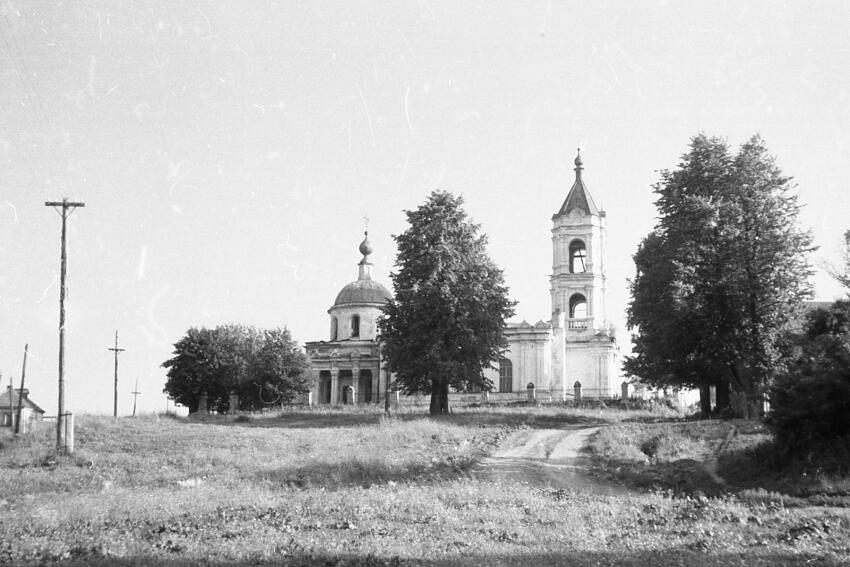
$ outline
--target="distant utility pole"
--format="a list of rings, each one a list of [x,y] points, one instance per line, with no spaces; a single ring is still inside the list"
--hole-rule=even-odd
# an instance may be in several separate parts
[[[135,384],[135,391],[132,392],[134,398],[133,407],[133,411],[132,416],[135,417],[136,413],[136,403],[137,397],[140,393],[138,390],[138,377],[136,377]]]
[[[118,415],[118,353],[127,350],[123,348],[118,348],[118,332],[116,329],[115,336],[115,347],[107,349],[114,352],[114,410],[113,414],[116,419]]]
[[[15,434],[19,434],[21,431],[22,406],[25,383],[25,377],[28,348],[28,342],[25,346],[23,361],[22,366],[21,378],[16,419],[15,424]],[[11,394],[10,396],[10,407],[11,405]]]
[[[10,410],[9,414],[10,424],[10,431],[14,432],[14,420],[15,414],[13,410],[13,395],[14,391],[13,384],[13,378],[10,374],[9,379],[9,402]]]
[[[54,207],[62,218],[61,241],[60,301],[59,336],[58,389],[57,436],[57,451],[62,452],[73,452],[73,447],[66,447],[66,420],[64,402],[64,359],[65,317],[66,276],[67,262],[66,247],[67,237],[67,220],[70,214],[75,209],[86,205],[82,202],[72,202],[65,198],[60,202],[45,202],[45,206]],[[73,430],[70,435],[73,440]]]

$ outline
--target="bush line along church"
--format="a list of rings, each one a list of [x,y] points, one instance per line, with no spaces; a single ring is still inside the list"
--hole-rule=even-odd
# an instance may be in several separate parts
[[[496,369],[490,370],[488,376],[497,387],[494,397],[526,396],[528,389],[534,389],[537,398],[563,400],[575,396],[607,398],[619,395],[621,388],[617,364],[618,353],[615,337],[606,320],[605,303],[606,281],[604,259],[606,235],[606,213],[597,208],[583,180],[583,165],[580,153],[575,160],[575,181],[562,205],[552,218],[553,265],[550,288],[552,312],[550,322],[509,324],[505,330],[508,348]],[[367,233],[358,250],[364,255],[360,262],[358,279],[342,288],[330,310],[330,340],[308,342],[305,346],[312,365],[313,379],[313,400],[321,404],[378,403],[392,378],[380,357],[380,345],[377,339],[377,320],[381,314],[380,308],[392,296],[385,286],[372,279],[370,257],[372,250]]]

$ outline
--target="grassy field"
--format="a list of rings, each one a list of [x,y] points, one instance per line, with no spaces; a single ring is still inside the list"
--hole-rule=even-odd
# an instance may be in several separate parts
[[[81,416],[78,421],[76,454],[62,458],[49,451],[53,430],[46,428],[20,440],[0,435],[0,564],[28,565],[416,565],[846,565],[850,560],[850,513],[842,480],[813,479],[805,490],[780,494],[774,477],[770,489],[724,479],[755,474],[759,466],[757,446],[766,432],[730,422],[652,422],[672,416],[648,413],[554,408],[477,408],[435,420],[409,412],[386,418],[376,410],[293,412],[261,417],[185,419],[151,416],[121,419]],[[629,489],[626,496],[603,496],[523,483],[487,482],[471,478],[467,471],[516,428],[550,428],[608,423],[591,442],[595,473],[616,479]]]

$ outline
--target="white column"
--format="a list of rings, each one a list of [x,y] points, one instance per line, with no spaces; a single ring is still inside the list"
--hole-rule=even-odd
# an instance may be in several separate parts
[[[339,370],[336,368],[331,368],[330,373],[331,371],[331,392],[330,401],[331,405],[337,405],[339,402],[339,387],[338,380]]]
[[[358,396],[359,382],[360,374],[359,363],[355,363],[352,370],[352,382],[351,386],[352,390],[352,404],[355,405],[358,403],[357,394]]]
[[[561,400],[566,401],[566,394],[567,390],[565,332],[564,326],[566,322],[564,312],[560,311],[553,319],[552,372],[552,389],[561,388]]]

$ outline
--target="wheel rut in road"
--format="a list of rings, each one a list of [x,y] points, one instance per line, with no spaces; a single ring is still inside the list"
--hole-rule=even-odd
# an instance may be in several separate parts
[[[590,459],[582,452],[590,436],[600,430],[600,426],[563,429],[530,429],[513,433],[494,454],[478,463],[471,471],[472,478],[527,483],[531,485],[565,488],[601,494],[617,495],[628,493],[624,487],[592,477],[589,473]]]

